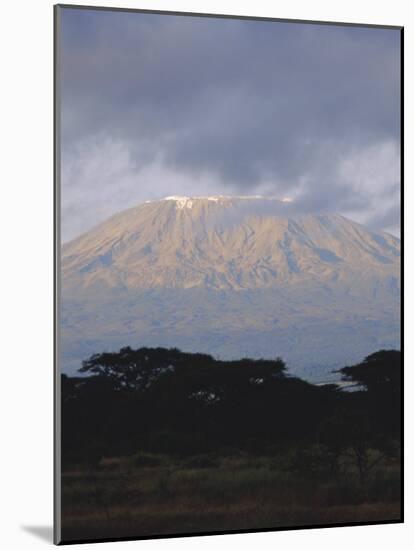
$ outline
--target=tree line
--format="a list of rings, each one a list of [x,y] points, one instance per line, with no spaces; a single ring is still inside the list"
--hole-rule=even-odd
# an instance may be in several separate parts
[[[270,454],[292,448],[306,448],[314,443],[324,449],[323,457],[333,474],[340,468],[340,459],[345,453],[353,455],[362,483],[369,472],[382,457],[398,453],[401,431],[401,352],[394,350],[382,350],[368,356],[360,363],[339,369],[342,380],[351,384],[353,391],[346,391],[338,384],[315,385],[289,374],[282,359],[267,360],[246,358],[233,361],[222,361],[205,354],[183,352],[177,349],[153,348],[132,349],[128,346],[117,352],[95,354],[82,363],[79,376],[62,375],[61,419],[62,423],[62,467],[68,468],[76,464],[97,465],[103,457],[131,455],[139,451],[187,456],[213,452],[229,452],[235,449],[258,454]]]

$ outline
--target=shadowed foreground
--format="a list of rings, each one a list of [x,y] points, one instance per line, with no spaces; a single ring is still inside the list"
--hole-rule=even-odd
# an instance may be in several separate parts
[[[343,392],[336,386],[317,387],[287,375],[282,360],[221,362],[204,355],[182,353],[177,350],[125,348],[118,353],[92,356],[83,366],[84,378],[62,378],[62,541],[119,537],[130,537],[360,522],[400,520],[400,353],[391,351],[374,354],[358,365],[341,369],[343,378],[358,385],[353,392]]]

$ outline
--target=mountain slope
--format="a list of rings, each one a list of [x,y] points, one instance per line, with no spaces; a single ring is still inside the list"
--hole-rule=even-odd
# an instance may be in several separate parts
[[[128,288],[184,288],[205,287],[214,289],[233,290],[274,287],[282,283],[291,284],[307,280],[331,280],[350,272],[362,274],[378,273],[394,276],[399,257],[399,241],[390,235],[371,232],[361,226],[338,215],[288,217],[272,214],[271,206],[277,211],[285,209],[288,215],[290,206],[261,199],[207,199],[169,199],[144,204],[117,215],[95,229],[63,247],[62,256],[62,275],[64,285],[86,288],[99,284],[109,287],[124,286]]]
[[[90,353],[123,345],[167,345],[229,357],[247,354],[255,357],[281,355],[293,366],[306,368],[310,377],[317,366],[336,366],[382,347],[398,347],[399,319],[400,242],[395,237],[370,230],[339,215],[301,215],[292,202],[254,197],[211,197],[199,198],[171,197],[163,200],[148,202],[118,214],[97,227],[62,247],[62,346],[64,367],[72,368]]]

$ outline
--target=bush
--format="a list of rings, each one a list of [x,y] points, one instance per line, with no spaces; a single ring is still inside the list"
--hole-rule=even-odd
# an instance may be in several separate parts
[[[201,455],[197,455],[190,458],[184,462],[185,467],[191,469],[197,469],[212,468],[217,467],[218,463],[209,456]]]
[[[153,467],[157,467],[163,464],[163,458],[157,455],[152,454],[148,453],[139,453],[133,457],[133,465],[138,468]]]

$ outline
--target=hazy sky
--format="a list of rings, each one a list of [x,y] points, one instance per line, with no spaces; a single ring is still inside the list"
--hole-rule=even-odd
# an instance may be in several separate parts
[[[400,36],[398,30],[157,15],[72,9],[62,9],[61,62],[62,118],[62,239],[69,240],[116,212],[148,199],[170,195],[255,194],[294,198],[305,212],[336,211],[364,224],[399,235],[400,183]]]

